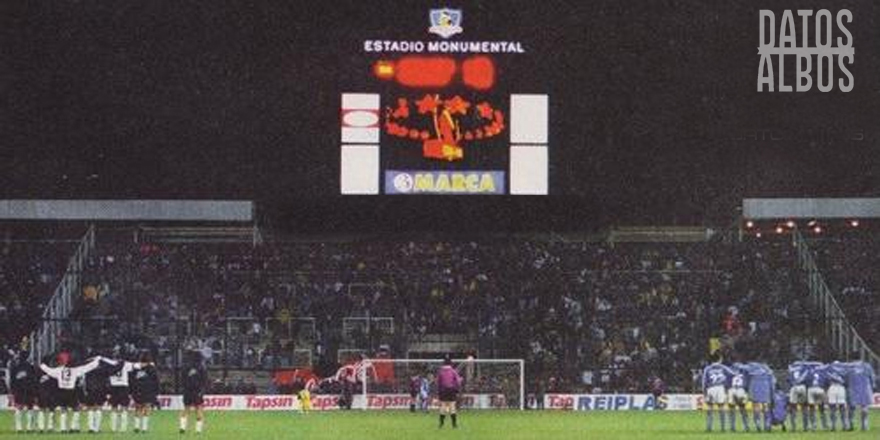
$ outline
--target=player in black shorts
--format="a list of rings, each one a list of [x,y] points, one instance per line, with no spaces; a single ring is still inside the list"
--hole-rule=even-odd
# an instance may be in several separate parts
[[[85,405],[86,395],[85,391],[84,374],[76,380],[76,385],[74,394],[73,409],[73,413],[71,417],[71,422],[70,427],[71,432],[77,433],[81,432],[81,410]]]
[[[37,418],[38,431],[42,432],[46,431],[49,432],[54,429],[55,411],[58,407],[57,400],[57,395],[59,391],[58,380],[42,371],[39,380],[38,405],[40,409]],[[51,356],[46,356],[43,360],[44,364],[52,363]]]
[[[115,385],[111,382],[110,393],[110,406],[112,410],[111,419],[111,430],[114,432],[126,432],[128,424],[128,413],[131,403],[130,390],[129,385]],[[117,372],[119,381],[124,376],[127,384],[130,371],[125,373],[121,370]]]
[[[142,368],[142,364],[119,359],[119,354],[117,351],[115,360],[102,359],[102,360],[116,366],[111,371],[109,378],[110,386],[110,404],[113,411],[111,414],[111,430],[114,432],[126,432],[128,424],[128,411],[131,403],[130,390],[130,377],[132,372]]]
[[[447,355],[443,364],[437,373],[437,382],[440,405],[440,428],[444,426],[446,415],[450,416],[453,428],[457,428],[457,410],[456,406],[458,395],[462,385],[462,379],[457,370],[453,367],[451,358]]]
[[[196,432],[200,434],[203,430],[204,416],[203,407],[204,393],[207,383],[207,372],[203,364],[201,354],[197,352],[192,352],[189,356],[188,363],[182,379],[183,385],[183,393],[184,408],[180,415],[180,433],[185,433],[187,428],[187,422],[188,414],[196,413]]]
[[[10,373],[10,386],[13,398],[15,408],[14,415],[15,431],[18,433],[23,432],[31,432],[34,428],[34,413],[37,408],[38,386],[38,374],[35,368],[27,359],[27,352],[22,351],[16,355]]]
[[[109,375],[117,369],[105,358],[99,357],[101,360],[100,367],[89,372],[83,377],[83,388],[84,394],[81,403],[86,407],[87,415],[88,430],[91,434],[100,432],[102,420],[102,408],[107,401],[107,397],[109,393]]]
[[[58,358],[59,367],[50,367],[43,362],[40,366],[41,370],[46,374],[57,380],[59,388],[56,403],[62,410],[59,417],[59,427],[62,432],[67,432],[67,418],[69,414],[73,417],[71,425],[71,430],[78,430],[79,413],[75,411],[78,408],[77,396],[77,384],[84,375],[90,371],[99,367],[100,361],[98,358],[91,359],[85,364],[71,368],[70,356],[66,353],[59,353]],[[70,410],[75,412],[70,414]]]
[[[132,397],[135,403],[136,410],[135,417],[135,432],[142,432],[146,433],[149,429],[149,416],[151,407],[157,404],[159,389],[158,373],[152,363],[152,358],[148,353],[141,356],[141,362],[145,367],[136,371],[131,389]]]

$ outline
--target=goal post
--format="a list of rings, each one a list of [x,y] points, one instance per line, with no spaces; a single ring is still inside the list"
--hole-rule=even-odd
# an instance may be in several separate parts
[[[469,359],[453,359],[452,363],[463,379],[463,385],[460,394],[460,406],[465,409],[515,409],[524,410],[526,402],[525,385],[525,368],[523,359]],[[361,382],[362,404],[361,409],[402,409],[402,402],[409,402],[411,382],[414,377],[420,377],[428,381],[430,406],[435,406],[437,397],[436,380],[436,373],[443,364],[444,359],[391,359],[374,358],[362,360],[358,375]]]

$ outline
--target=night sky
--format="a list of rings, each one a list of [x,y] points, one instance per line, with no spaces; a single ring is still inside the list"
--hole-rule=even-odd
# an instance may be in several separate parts
[[[31,2],[9,0],[0,5],[0,198],[206,198],[255,200],[274,226],[303,231],[385,230],[448,230],[457,231],[590,228],[606,224],[727,224],[743,197],[784,196],[880,196],[880,35],[878,7],[871,1],[735,1],[673,0],[404,2],[399,0],[326,2],[122,1],[62,0]],[[344,197],[339,195],[339,93],[370,87],[369,59],[361,50],[364,39],[436,40],[426,32],[430,7],[461,7],[464,11],[462,40],[518,40],[526,44],[527,54],[505,56],[518,91],[550,94],[551,195],[546,197]],[[851,9],[855,54],[853,91],[790,93],[757,93],[759,9],[773,9],[779,17],[784,9]],[[794,60],[786,64],[786,83],[794,83]]]

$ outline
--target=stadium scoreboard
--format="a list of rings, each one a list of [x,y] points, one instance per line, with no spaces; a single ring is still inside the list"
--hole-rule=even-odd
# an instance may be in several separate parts
[[[445,8],[426,11],[427,40],[391,40],[371,39],[363,41],[357,70],[364,73],[366,88],[342,92],[340,103],[340,191],[347,195],[543,195],[549,194],[549,95],[539,93],[517,93],[522,87],[507,74],[519,58],[529,56],[527,45],[520,41],[464,41],[464,14],[462,10]]]

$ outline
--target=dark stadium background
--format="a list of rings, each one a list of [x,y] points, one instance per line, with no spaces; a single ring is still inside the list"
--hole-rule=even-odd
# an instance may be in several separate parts
[[[717,224],[731,221],[743,196],[878,196],[880,155],[880,32],[877,7],[873,1],[748,1],[658,0],[443,2],[363,1],[326,2],[124,1],[69,0],[34,2],[10,1],[0,4],[0,198],[204,198],[256,200],[267,222],[296,231],[473,231],[590,228],[608,224]],[[530,53],[515,57],[535,92],[548,92],[551,100],[551,196],[515,198],[443,197],[339,197],[339,94],[369,82],[361,47],[363,39],[433,39],[425,32],[429,7],[464,7],[463,39],[524,41]],[[850,93],[757,93],[758,9],[831,9],[833,13],[845,7],[853,12],[855,90]],[[785,68],[793,83],[793,62]],[[862,132],[865,140],[850,140]]]

